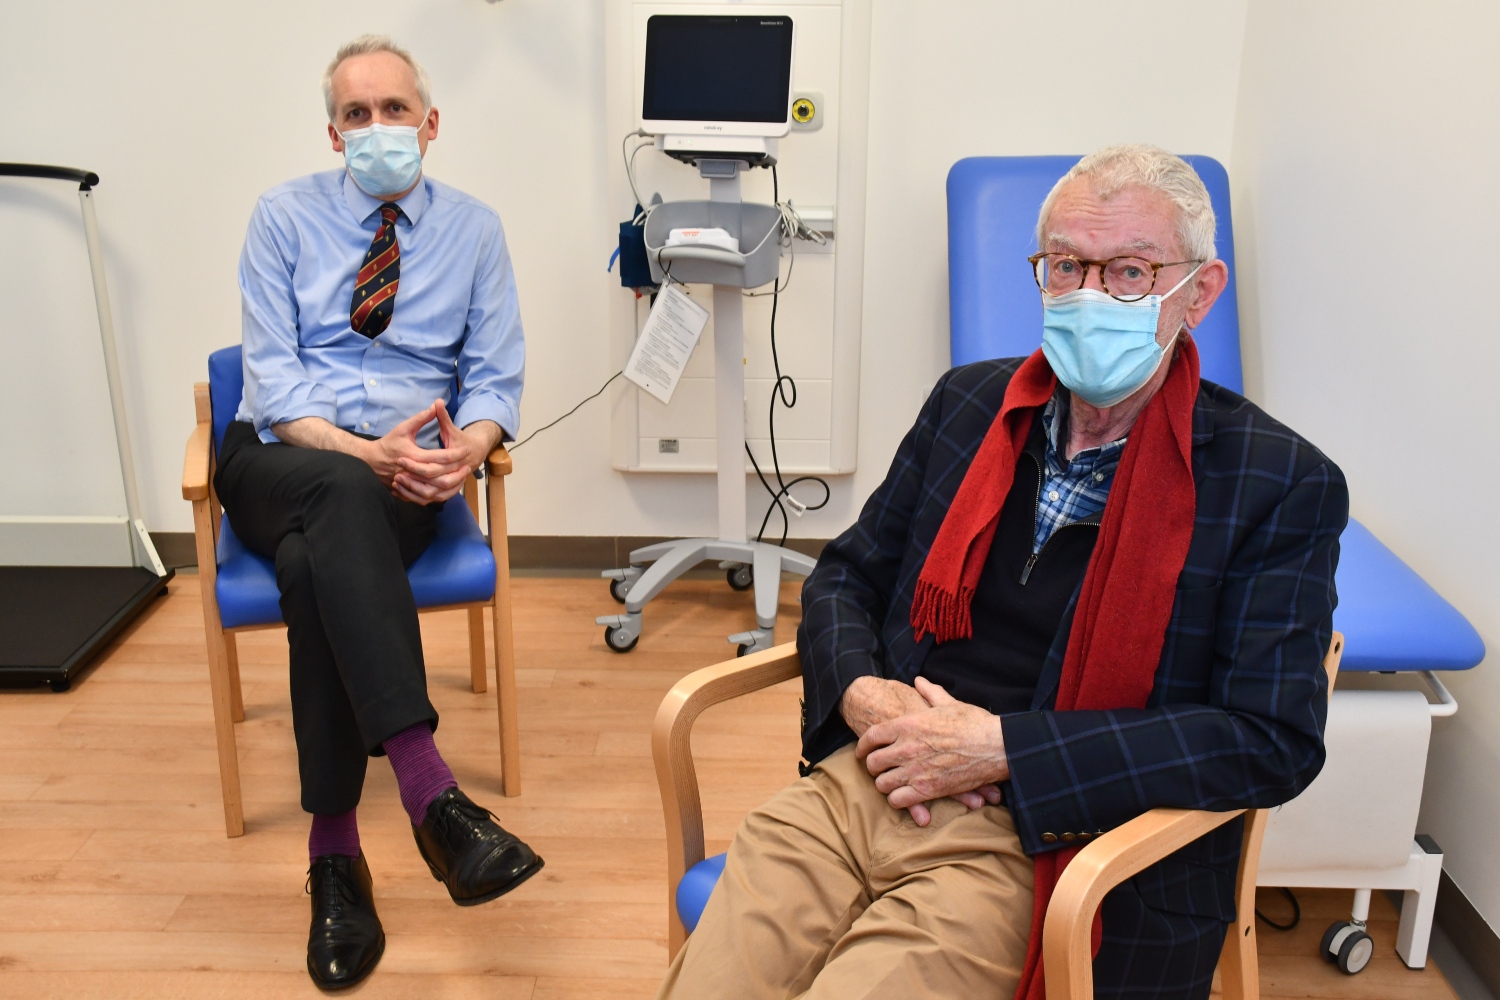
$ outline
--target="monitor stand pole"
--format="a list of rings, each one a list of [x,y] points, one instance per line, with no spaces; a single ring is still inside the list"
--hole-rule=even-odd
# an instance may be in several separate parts
[[[632,550],[628,567],[606,571],[601,575],[611,580],[611,593],[625,604],[626,614],[600,617],[595,622],[605,626],[606,645],[620,653],[634,648],[642,630],[642,608],[674,580],[703,561],[717,560],[735,590],[755,589],[756,629],[727,636],[741,656],[773,646],[782,568],[806,577],[816,564],[812,558],[777,545],[748,541],[746,528],[744,391],[745,369],[742,290],[739,286],[713,285],[717,460],[718,537],[681,539]],[[711,201],[740,203],[739,162],[720,160],[700,161],[700,173],[710,181]]]

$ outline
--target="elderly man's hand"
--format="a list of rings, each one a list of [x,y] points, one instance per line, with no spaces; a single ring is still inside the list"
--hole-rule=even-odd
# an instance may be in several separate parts
[[[871,676],[864,676],[855,679],[845,690],[840,701],[840,713],[856,737],[861,737],[871,726],[928,708],[927,702],[913,686],[897,681]]]
[[[876,786],[894,808],[908,808],[920,826],[931,820],[922,804],[944,797],[954,797],[975,809],[974,799],[998,805],[1001,797],[997,783],[1006,779],[1009,773],[999,716],[955,699],[940,686],[918,677],[914,690],[923,697],[926,708],[869,726],[860,737],[856,753],[876,780]]]
[[[941,692],[943,698],[958,705],[941,687],[919,678],[916,687],[897,681],[871,676],[859,677],[847,687],[840,701],[840,712],[855,735],[862,738],[872,727],[931,709],[931,702],[918,689],[924,686],[928,691]],[[973,811],[987,804],[998,804],[1000,800],[999,788],[992,785],[987,787],[967,788],[951,795]],[[930,823],[930,811],[925,803],[927,799],[896,808],[907,808],[920,827]],[[945,795],[931,796],[939,799]]]

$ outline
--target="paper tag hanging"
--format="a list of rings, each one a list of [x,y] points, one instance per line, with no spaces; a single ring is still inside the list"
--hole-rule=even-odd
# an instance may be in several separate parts
[[[661,287],[643,330],[637,340],[624,372],[625,377],[640,386],[664,404],[668,403],[708,321],[709,312],[695,302],[675,284],[669,283]]]

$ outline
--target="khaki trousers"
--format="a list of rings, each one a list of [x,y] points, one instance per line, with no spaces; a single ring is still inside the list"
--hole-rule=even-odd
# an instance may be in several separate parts
[[[918,827],[906,811],[892,810],[849,745],[820,763],[811,775],[792,784],[746,818],[729,849],[726,866],[697,927],[675,959],[658,994],[658,1000],[789,1000],[957,998],[1012,999],[1021,973],[1032,923],[1033,863],[1022,850],[1005,806],[972,811],[952,799],[933,803],[929,827]]]

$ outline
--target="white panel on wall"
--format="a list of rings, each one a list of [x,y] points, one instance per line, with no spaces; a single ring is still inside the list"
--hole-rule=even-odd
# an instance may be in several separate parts
[[[823,247],[800,240],[783,254],[781,272],[788,289],[779,298],[776,316],[777,351],[782,373],[798,383],[795,409],[781,408],[777,425],[778,455],[783,472],[852,472],[858,407],[857,324],[848,318],[841,326],[835,305],[841,281],[857,293],[862,274],[839,266],[838,239]],[[654,14],[791,13],[796,29],[793,90],[822,92],[822,128],[812,132],[793,131],[779,141],[779,199],[844,215],[838,205],[840,155],[862,161],[863,145],[841,141],[844,11],[839,4],[800,2],[778,4],[678,2],[635,3],[619,28],[630,32],[629,79],[610,82],[631,96],[610,119],[620,137],[637,127],[647,19]],[[710,321],[669,406],[624,382],[618,392],[625,402],[616,406],[615,467],[630,472],[716,472],[713,376],[713,329]],[[765,471],[771,468],[768,407],[775,374],[770,339],[771,299],[767,285],[745,300],[748,435],[750,446]],[[696,170],[647,147],[634,157],[637,192],[647,203],[657,194],[669,201],[708,198],[708,184]],[[632,316],[619,312],[613,336],[618,354],[627,354],[650,306],[642,299]],[[770,169],[761,168],[741,173],[744,200],[771,204],[774,196]],[[707,306],[711,296],[710,286],[693,286],[691,293]],[[855,341],[852,349],[837,350],[838,337]],[[850,384],[837,395],[832,386],[841,381]],[[862,204],[848,212],[852,219],[862,212]],[[846,411],[835,418],[835,405]]]

